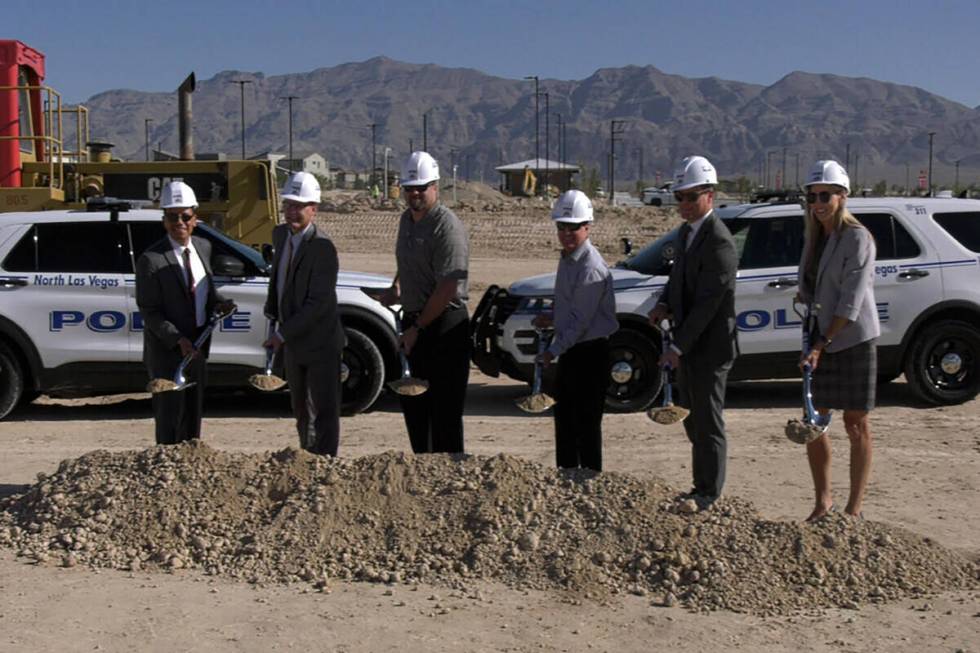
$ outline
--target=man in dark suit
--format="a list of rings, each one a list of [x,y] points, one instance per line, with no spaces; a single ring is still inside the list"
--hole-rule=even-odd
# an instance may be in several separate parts
[[[679,232],[676,257],[667,283],[649,316],[651,324],[658,326],[664,318],[671,317],[674,325],[672,346],[660,356],[660,363],[678,370],[679,404],[691,410],[683,425],[692,446],[693,489],[685,496],[695,499],[700,509],[707,509],[721,494],[725,479],[726,457],[726,438],[723,414],[727,377],[737,353],[734,297],[737,269],[737,255],[734,241],[728,229],[713,212],[713,186],[717,184],[716,170],[704,157],[692,156],[684,159],[675,174],[674,190],[680,213],[685,222]]]
[[[345,337],[337,308],[336,286],[339,268],[337,251],[327,236],[313,224],[320,198],[320,187],[315,177],[309,173],[299,172],[290,176],[282,192],[285,224],[276,226],[273,233],[274,256],[265,310],[267,316],[278,321],[278,330],[266,341],[265,346],[284,351],[284,366],[301,447],[313,453],[337,456],[339,442],[341,393],[341,360]]]
[[[223,312],[233,309],[234,304],[219,295],[213,282],[210,263],[211,246],[208,240],[191,235],[197,223],[195,194],[189,186],[180,181],[169,182],[162,192],[163,226],[167,235],[149,247],[138,259],[136,273],[136,296],[144,325],[143,344],[143,359],[151,378],[172,379],[183,357],[194,351],[194,343],[205,327],[212,312],[216,307]],[[204,389],[206,385],[206,359],[210,344],[210,338],[202,346],[185,370],[186,379],[196,384],[184,390],[154,393],[152,399],[157,444],[173,444],[200,437]]]

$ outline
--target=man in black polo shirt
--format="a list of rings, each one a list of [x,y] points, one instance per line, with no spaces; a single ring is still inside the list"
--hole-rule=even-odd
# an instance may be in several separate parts
[[[381,300],[388,305],[400,303],[404,311],[402,345],[408,357],[413,376],[428,380],[429,391],[417,396],[399,396],[414,453],[463,452],[463,411],[469,374],[470,346],[467,309],[468,239],[464,226],[455,214],[439,202],[437,161],[426,152],[413,152],[402,168],[401,185],[408,208],[401,216],[396,245],[397,275],[392,286]]]

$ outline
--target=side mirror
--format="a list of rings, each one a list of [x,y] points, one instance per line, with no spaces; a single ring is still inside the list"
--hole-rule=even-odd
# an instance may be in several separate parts
[[[275,250],[272,244],[266,243],[261,246],[261,253],[264,261],[270,265],[272,264],[274,258]]]
[[[622,250],[623,254],[627,256],[631,254],[633,248],[631,240],[629,238],[623,237],[621,240],[622,246]]]
[[[212,270],[215,275],[237,277],[241,277],[245,276],[245,263],[236,257],[224,254],[219,254],[213,257],[212,264]]]

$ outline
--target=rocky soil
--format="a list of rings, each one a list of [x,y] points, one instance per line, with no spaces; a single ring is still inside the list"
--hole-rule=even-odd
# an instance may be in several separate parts
[[[653,605],[680,605],[700,612],[720,609],[770,615],[833,607],[847,608],[977,586],[979,567],[931,540],[896,527],[834,515],[814,524],[762,520],[750,502],[726,497],[704,513],[662,483],[619,473],[560,472],[513,456],[419,456],[390,452],[351,459],[320,458],[292,448],[261,454],[230,453],[193,443],[123,452],[96,451],[62,463],[51,476],[42,475],[25,492],[0,500],[0,545],[14,548],[20,557],[44,565],[171,571],[187,568],[253,583],[306,583],[325,591],[336,581],[362,581],[400,585],[422,583],[469,591],[479,581],[495,581],[517,589],[557,591],[569,601],[602,600],[623,592],[648,597]]]

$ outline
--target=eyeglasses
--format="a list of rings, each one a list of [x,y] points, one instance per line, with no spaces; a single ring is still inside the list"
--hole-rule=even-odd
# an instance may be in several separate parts
[[[829,202],[831,197],[838,194],[837,192],[822,191],[818,193],[806,193],[806,200],[808,204],[823,203],[825,204]]]
[[[420,192],[424,192],[436,182],[428,182],[430,183],[419,185],[403,185],[402,187],[405,193]]]
[[[187,224],[196,217],[193,213],[187,214],[177,214],[165,213],[165,219],[172,222],[176,222],[180,220]]]
[[[707,190],[699,190],[701,191],[681,192],[680,191],[674,192],[674,196],[677,202],[681,203],[684,202],[696,202],[700,196],[711,191]]]
[[[565,232],[575,232],[587,224],[587,222],[574,223],[558,222],[556,224],[558,231]]]

